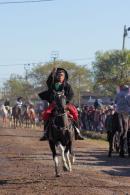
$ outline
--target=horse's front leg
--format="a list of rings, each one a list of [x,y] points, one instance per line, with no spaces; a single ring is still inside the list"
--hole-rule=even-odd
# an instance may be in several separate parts
[[[70,173],[72,170],[72,162],[74,162],[74,158],[73,160],[74,156],[75,155],[71,155],[71,160],[70,157],[70,151],[71,153],[70,148],[71,146],[70,145],[66,147],[65,152],[66,159],[69,169]]]
[[[6,121],[6,117],[4,115],[3,117],[3,127],[5,127]]]
[[[113,145],[114,133],[113,132],[109,132],[109,141],[108,139],[109,143],[109,148],[108,157],[111,157],[113,149]]]
[[[60,176],[59,171],[59,167],[58,158],[56,152],[55,144],[51,141],[49,139],[49,145],[52,152],[53,158],[55,165],[55,169],[56,177],[59,177]]]
[[[64,146],[61,145],[63,144],[58,144],[58,146],[61,151],[62,158],[63,166],[63,170],[65,171],[69,171],[69,167],[66,160],[65,154],[65,150]]]
[[[13,125],[15,129],[16,127],[16,118],[14,116],[13,121]]]

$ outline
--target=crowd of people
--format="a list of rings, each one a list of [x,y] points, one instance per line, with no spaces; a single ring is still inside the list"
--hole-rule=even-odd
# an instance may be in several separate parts
[[[120,124],[120,128],[123,128],[124,125],[121,124],[126,123],[126,126],[124,126],[128,129],[130,121],[129,119],[130,117],[130,101],[129,86],[125,85],[121,86],[119,91],[115,97],[115,99],[113,103],[109,105],[102,105],[102,106],[97,104],[97,100],[95,101],[93,105],[89,106],[85,105],[79,110],[80,116],[80,128],[86,130],[94,130],[100,132],[110,129],[111,129],[111,125],[110,120],[112,115],[116,112],[118,113],[118,116]]]
[[[107,128],[107,124],[108,116],[113,114],[116,110],[116,107],[112,105],[103,106],[98,108],[96,108],[92,105],[93,106],[87,106],[85,105],[80,111],[80,128],[84,130],[91,130],[89,131],[93,130],[98,132],[102,132],[106,130]]]

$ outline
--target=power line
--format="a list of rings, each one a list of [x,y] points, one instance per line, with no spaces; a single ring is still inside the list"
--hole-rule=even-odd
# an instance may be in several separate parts
[[[47,63],[47,61],[43,61],[39,60],[39,62],[32,62],[28,63],[30,62],[25,63],[27,62],[23,63],[9,64],[0,64],[0,67],[16,66],[23,66],[29,64],[33,66],[35,65]],[[67,61],[65,60],[70,61],[87,61],[85,60],[89,61],[94,59],[94,57],[89,57],[87,58],[82,58],[68,59],[58,59],[60,60]]]
[[[2,66],[2,67],[15,66],[23,66],[25,64],[1,64],[0,67]]]
[[[23,66],[27,65],[32,66],[37,65],[43,63],[47,63],[45,62],[38,63],[34,62],[36,63],[32,62],[30,63],[25,63],[17,64],[19,63],[15,64],[0,64],[0,67],[7,67],[11,66],[9,67],[14,66]]]
[[[69,59],[67,60],[74,61],[80,61],[91,60],[95,58],[93,57],[89,57],[87,58],[81,58]]]
[[[15,4],[19,4],[32,3],[37,3],[47,1],[54,1],[52,0],[29,0],[31,1],[27,0],[23,0],[25,1],[9,1],[11,2],[8,1],[0,2],[0,5]]]

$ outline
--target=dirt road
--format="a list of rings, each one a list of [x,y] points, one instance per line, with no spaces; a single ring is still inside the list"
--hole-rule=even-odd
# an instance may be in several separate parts
[[[39,140],[41,134],[41,130],[27,129],[6,129],[0,128],[0,195],[64,195],[123,195],[130,194],[130,158],[126,157],[125,159],[119,158],[115,153],[112,158],[108,158],[107,155],[108,144],[103,141],[96,141],[92,140],[78,141],[75,142],[75,147],[76,161],[73,167],[72,173],[68,173],[64,172],[59,178],[55,178],[54,171],[54,166],[51,153],[47,141],[41,142]]]

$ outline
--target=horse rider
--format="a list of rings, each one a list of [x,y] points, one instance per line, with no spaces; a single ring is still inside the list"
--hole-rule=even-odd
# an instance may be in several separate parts
[[[7,98],[4,103],[4,105],[7,111],[9,111],[10,105],[10,100]]]
[[[118,114],[119,123],[120,129],[120,133],[123,138],[121,139],[125,140],[127,137],[128,127],[129,129],[128,125],[129,121],[130,105],[130,101],[129,86],[127,85],[122,85],[120,86],[120,90],[117,94],[115,100],[116,106],[116,110]],[[124,151],[120,151],[120,156],[124,157]]]
[[[18,97],[16,102],[16,106],[21,110],[23,105],[23,101],[21,100],[24,99],[20,96],[21,97]]]
[[[74,105],[70,103],[74,95],[74,93],[71,86],[67,81],[68,81],[68,74],[66,70],[62,68],[54,68],[51,73],[48,77],[47,81],[46,82],[48,89],[47,91],[42,92],[38,94],[41,99],[43,100],[47,100],[50,104],[48,108],[43,112],[43,118],[45,122],[44,130],[44,134],[43,135],[40,139],[41,141],[43,140],[47,140],[48,134],[48,127],[47,129],[49,118],[55,106],[54,99],[54,90],[57,92],[64,90],[64,91],[66,98],[67,107],[69,111],[71,116],[73,117],[75,133],[76,135],[76,139],[78,139],[83,140],[84,138],[82,137],[78,128],[78,114],[77,110]]]

